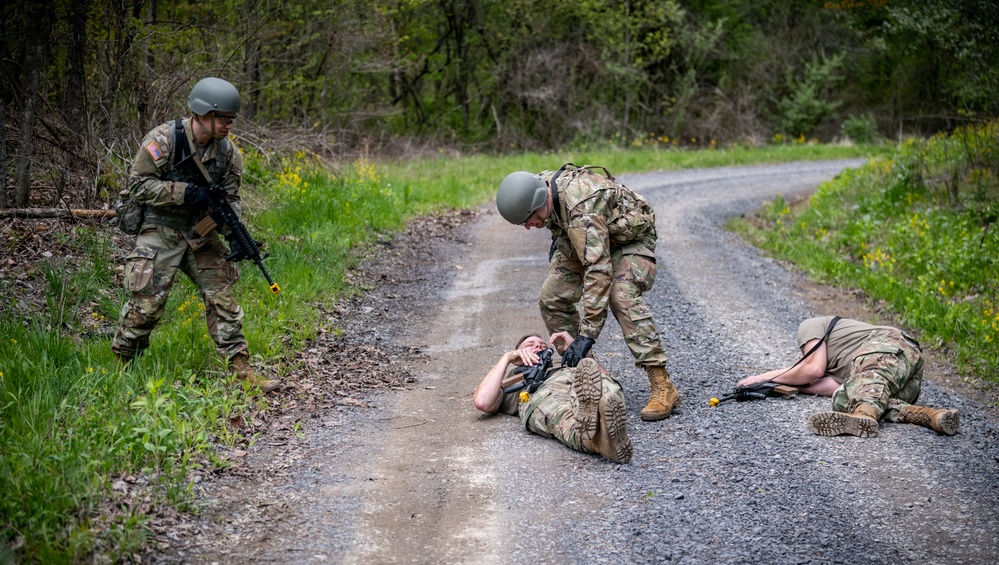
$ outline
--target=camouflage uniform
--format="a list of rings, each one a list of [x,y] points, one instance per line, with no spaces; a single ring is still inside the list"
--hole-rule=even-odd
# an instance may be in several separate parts
[[[841,319],[827,338],[827,374],[841,384],[832,397],[833,411],[851,413],[859,403],[866,403],[876,407],[883,420],[895,422],[902,408],[916,403],[920,394],[923,375],[923,360],[920,346],[917,341],[894,327],[875,326],[854,320]],[[822,337],[831,317],[806,319],[799,327],[798,338],[800,345]]]
[[[584,442],[574,425],[578,404],[572,385],[573,376],[577,369],[562,367],[548,379],[532,394],[527,402],[519,402],[519,392],[504,395],[499,411],[511,415],[517,414],[527,430],[547,438],[554,438],[573,450],[594,454],[598,452],[583,446]],[[602,395],[618,395],[624,402],[624,393],[618,381],[608,374],[602,376]],[[511,364],[506,371],[508,378],[516,367]]]
[[[554,176],[558,203],[544,223],[552,232],[553,242],[548,275],[538,299],[543,320],[550,333],[566,331],[572,335],[597,339],[606,319],[608,306],[621,326],[624,338],[639,367],[665,366],[667,356],[660,343],[659,334],[651,312],[641,296],[654,284],[656,273],[655,253],[656,235],[654,211],[644,198],[607,176],[585,168],[567,168],[561,171],[543,171],[540,176],[549,184]],[[576,305],[583,298],[583,317],[581,321]]]
[[[219,354],[227,358],[248,349],[242,330],[243,311],[235,301],[233,286],[241,274],[235,263],[224,261],[229,251],[216,229],[202,237],[192,229],[209,214],[206,207],[193,208],[184,204],[185,190],[192,179],[198,184],[208,183],[203,177],[189,179],[188,174],[172,166],[174,121],[154,128],[145,138],[132,164],[129,180],[129,190],[133,199],[146,204],[144,221],[136,240],[136,247],[125,259],[124,286],[131,296],[122,309],[112,349],[122,357],[132,357],[148,347],[149,335],[162,317],[168,296],[178,270],[183,271],[197,286],[205,305],[208,329]],[[203,151],[201,162],[210,177],[226,188],[229,202],[238,215],[240,209],[239,190],[243,165],[242,154],[229,140],[212,141]],[[185,118],[183,124],[191,153],[197,156],[191,118]]]

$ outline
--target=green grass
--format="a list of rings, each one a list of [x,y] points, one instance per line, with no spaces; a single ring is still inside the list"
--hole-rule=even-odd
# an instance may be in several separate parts
[[[44,282],[46,307],[42,312],[16,303],[0,304],[0,495],[0,547],[17,546],[13,558],[30,563],[80,562],[97,553],[118,561],[149,541],[142,507],[124,504],[130,495],[112,487],[115,481],[129,474],[146,478],[142,493],[154,503],[194,510],[190,481],[191,470],[224,465],[216,449],[254,441],[225,425],[228,420],[265,406],[226,377],[205,329],[202,307],[192,284],[180,276],[168,301],[166,315],[152,336],[151,347],[133,367],[120,371],[110,354],[110,335],[126,295],[114,281],[109,233],[76,226],[72,239],[79,249],[75,262],[54,258],[25,274],[31,281]],[[402,228],[410,217],[435,211],[478,206],[492,197],[500,180],[510,171],[557,168],[564,162],[605,165],[614,173],[862,156],[886,152],[884,148],[792,144],[753,149],[737,147],[689,152],[656,146],[568,151],[558,153],[425,159],[400,162],[358,162],[341,171],[331,171],[305,152],[268,162],[254,152],[246,154],[248,228],[270,253],[265,265],[283,292],[273,296],[255,265],[244,261],[236,297],[246,313],[244,328],[252,352],[283,377],[294,369],[294,352],[316,336],[323,322],[318,307],[352,291],[344,277],[367,244]]]
[[[757,215],[757,222],[733,221],[733,225],[757,244],[777,256],[795,263],[819,281],[863,289],[872,300],[883,300],[904,324],[917,330],[924,341],[944,344],[955,351],[959,370],[999,383],[999,226],[999,123],[957,130],[952,136],[938,136],[929,140],[908,140],[891,157],[871,160],[867,165],[844,173],[819,188],[806,205],[797,209],[778,197]]]

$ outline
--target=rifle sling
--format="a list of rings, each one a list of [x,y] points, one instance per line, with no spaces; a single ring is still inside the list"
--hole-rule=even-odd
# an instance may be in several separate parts
[[[214,181],[202,163],[195,157],[196,153],[191,148],[191,143],[187,137],[182,118],[177,118],[174,123],[173,131],[174,143],[174,149],[172,163],[173,168],[184,173],[190,182],[200,184],[199,179],[204,179],[210,184]],[[218,148],[219,152],[225,149],[221,140]]]
[[[765,382],[771,382],[790,371],[795,367],[803,362],[817,350],[827,339],[833,329],[841,317],[835,315],[830,322],[822,338],[793,365],[786,370]]]
[[[835,316],[830,322],[823,337],[790,368],[793,368],[801,363],[816,351],[827,339],[833,329],[841,317]]]
[[[576,166],[570,163],[565,163],[559,170],[555,172],[549,182],[549,189],[552,196],[553,212],[555,215],[559,222],[561,222],[560,200],[558,192],[557,180],[560,174],[566,170],[566,167],[571,166],[575,167]],[[556,248],[556,237],[553,232],[549,255],[549,263],[552,259]]]

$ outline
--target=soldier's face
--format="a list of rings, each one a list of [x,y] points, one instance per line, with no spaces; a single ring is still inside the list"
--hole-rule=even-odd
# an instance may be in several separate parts
[[[214,112],[212,115],[212,130],[215,138],[220,140],[225,138],[228,134],[237,115],[230,113],[226,113]]]
[[[529,230],[533,228],[538,229],[544,227],[547,218],[551,211],[550,196],[543,206],[531,214],[528,218],[522,225]]]
[[[519,349],[530,349],[532,352],[537,353],[543,351],[547,348],[547,344],[544,340],[537,336],[529,336],[522,341],[519,346]]]

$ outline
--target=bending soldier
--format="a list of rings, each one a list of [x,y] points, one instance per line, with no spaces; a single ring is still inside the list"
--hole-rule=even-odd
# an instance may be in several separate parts
[[[547,438],[555,438],[568,447],[585,453],[598,454],[618,463],[628,463],[632,455],[632,443],[626,432],[626,410],[623,392],[618,382],[593,358],[582,359],[574,368],[562,366],[552,369],[547,379],[522,402],[519,392],[504,393],[502,384],[510,382],[517,367],[527,367],[539,363],[539,354],[548,347],[542,337],[531,334],[519,339],[514,350],[504,353],[479,384],[473,396],[473,403],[477,410],[490,414],[495,413],[518,414],[526,429]],[[574,340],[565,332],[551,336],[553,346],[560,341],[562,351]]]
[[[234,86],[225,80],[211,77],[198,81],[187,100],[193,116],[160,125],[147,134],[132,164],[128,185],[131,199],[144,205],[144,216],[138,230],[135,249],[126,258],[123,282],[130,297],[122,309],[112,349],[119,361],[127,364],[148,347],[150,334],[160,320],[177,272],[182,270],[196,285],[204,303],[207,326],[218,353],[229,361],[230,370],[251,386],[270,392],[281,384],[275,380],[266,380],[254,374],[249,364],[248,345],[242,330],[243,311],[235,300],[233,286],[240,276],[237,264],[224,261],[229,252],[209,216],[207,186],[214,181],[225,188],[231,205],[238,214],[240,203],[239,191],[243,164],[241,152],[227,138],[240,107],[240,95]],[[180,162],[181,155],[189,155],[190,162]]]
[[[809,428],[816,434],[825,436],[850,435],[861,437],[875,437],[880,431],[879,421],[911,423],[928,427],[941,434],[952,435],[958,431],[959,415],[957,410],[937,409],[913,405],[919,398],[923,375],[922,349],[914,338],[893,327],[875,326],[851,319],[838,319],[826,316],[807,319],[799,325],[797,336],[802,353],[807,355],[795,366],[748,377],[738,381],[739,386],[769,381],[801,387],[801,392],[832,397],[832,411],[814,414],[809,419]]]
[[[559,170],[534,174],[522,171],[509,174],[500,184],[497,195],[497,208],[505,220],[528,229],[545,227],[551,230],[553,238],[548,275],[539,296],[541,314],[549,333],[567,332],[576,338],[562,359],[570,368],[586,357],[601,332],[609,308],[621,326],[624,338],[638,366],[646,370],[652,392],[641,414],[642,420],[651,421],[665,419],[681,402],[665,368],[667,358],[651,313],[641,295],[653,285],[656,274],[655,249],[657,239],[654,212],[644,198],[619,183],[603,168],[603,175],[595,172],[597,168],[566,165]],[[581,320],[576,304],[582,298],[583,315]]]

